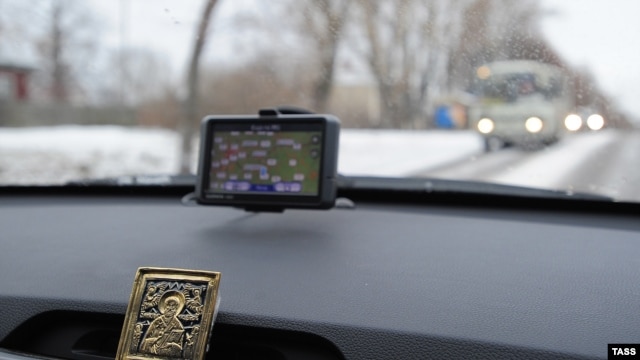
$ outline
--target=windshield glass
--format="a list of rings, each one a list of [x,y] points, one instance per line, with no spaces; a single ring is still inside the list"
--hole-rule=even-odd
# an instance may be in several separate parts
[[[506,73],[494,73],[488,65],[478,67],[475,87],[472,91],[482,103],[495,103],[514,102],[551,101],[559,96],[571,97],[572,93],[568,90],[563,90],[562,86],[564,79],[560,69],[555,70],[551,67],[541,67],[540,64],[516,61],[511,61],[493,65],[498,68],[507,65],[512,68]]]
[[[519,100],[523,100],[527,97],[536,94],[544,94],[535,85],[535,75],[530,73],[522,72],[524,73],[517,73],[509,74],[481,81],[478,94],[484,101],[494,99],[498,102],[516,102]]]
[[[635,165],[640,146],[637,95],[640,91],[640,54],[635,46],[640,25],[635,19],[640,3],[628,0],[401,0],[279,0],[184,0],[180,1],[110,0],[0,0],[0,185],[57,185],[73,181],[137,175],[166,175],[194,173],[197,163],[199,122],[209,114],[256,114],[259,109],[287,105],[338,116],[342,125],[338,171],[347,176],[415,177],[484,182],[607,196],[618,201],[640,201],[640,173]]]

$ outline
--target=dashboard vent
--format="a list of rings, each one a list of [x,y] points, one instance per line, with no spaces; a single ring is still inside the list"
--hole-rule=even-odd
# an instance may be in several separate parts
[[[113,359],[116,355],[121,329],[125,316],[105,314],[68,312],[56,311],[41,314],[30,319],[18,327],[1,343],[0,347],[27,354],[75,360],[92,360]],[[308,359],[313,360],[331,360],[344,359],[338,349],[329,341],[319,336],[308,333],[216,323],[213,332],[207,359],[227,359],[240,360],[249,359],[282,360]]]

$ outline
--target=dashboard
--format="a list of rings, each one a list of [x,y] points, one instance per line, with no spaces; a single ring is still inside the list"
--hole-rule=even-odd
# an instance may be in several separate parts
[[[189,187],[4,188],[0,193],[0,359],[30,358],[104,359],[114,357],[136,269],[142,266],[188,268],[221,272],[220,304],[207,359],[414,359],[418,358],[535,359],[606,358],[608,343],[640,343],[640,225],[637,205],[629,204],[456,194],[410,194],[399,192],[342,190],[335,210],[288,210],[283,213],[251,213],[228,207],[201,207],[180,200]]]

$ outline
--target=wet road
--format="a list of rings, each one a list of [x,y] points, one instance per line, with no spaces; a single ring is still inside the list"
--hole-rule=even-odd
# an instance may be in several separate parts
[[[585,192],[609,196],[619,201],[640,201],[640,131],[610,130],[600,132],[581,133],[568,136],[555,145],[537,151],[510,148],[491,153],[473,155],[468,158],[434,168],[428,168],[413,174],[427,177],[494,182],[532,187],[558,189],[570,192]]]

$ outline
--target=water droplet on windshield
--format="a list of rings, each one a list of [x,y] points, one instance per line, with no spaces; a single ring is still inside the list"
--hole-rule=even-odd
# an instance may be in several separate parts
[[[424,187],[427,192],[432,192],[434,187],[432,182],[431,181],[427,181],[424,183]]]

